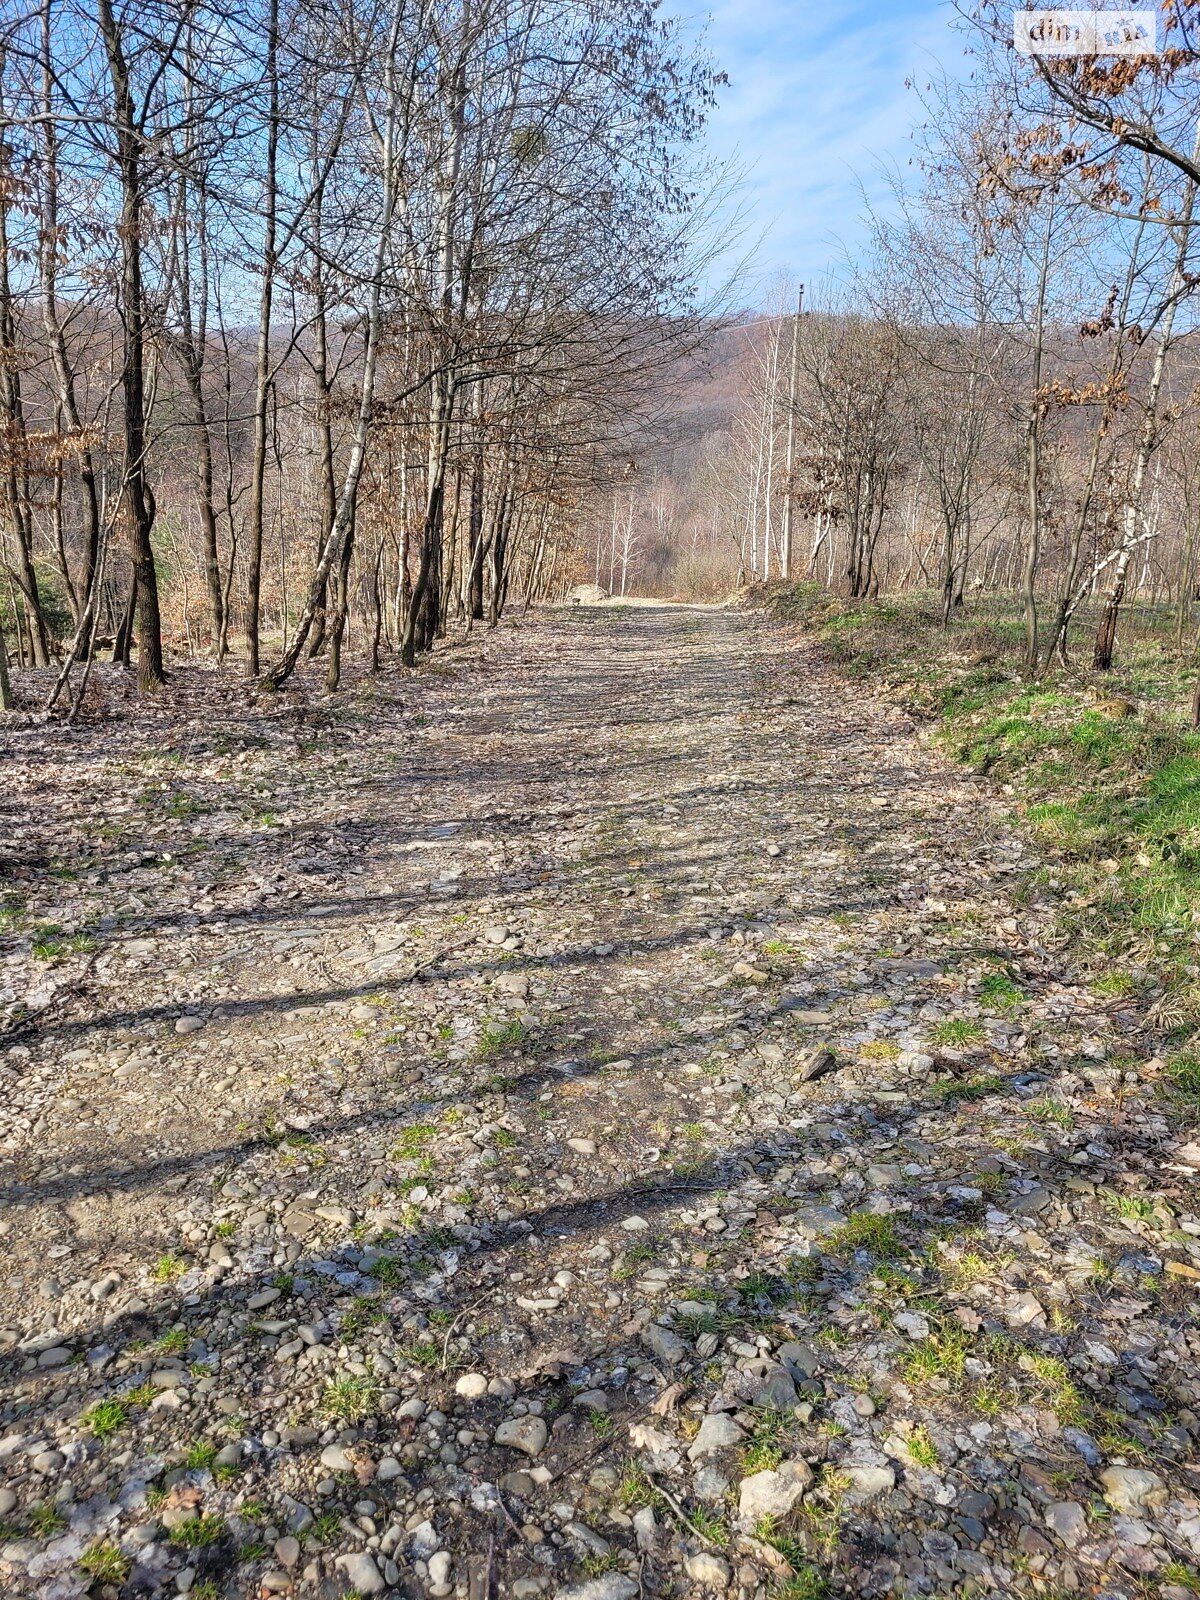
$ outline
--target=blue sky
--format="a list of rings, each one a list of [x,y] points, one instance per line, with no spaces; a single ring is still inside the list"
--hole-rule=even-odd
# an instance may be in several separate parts
[[[904,84],[909,76],[922,87],[941,68],[954,77],[964,73],[964,35],[952,27],[956,15],[947,0],[716,0],[706,36],[710,49],[731,80],[710,123],[709,147],[717,157],[737,156],[747,172],[739,200],[747,216],[747,243],[766,231],[752,263],[756,281],[742,299],[760,302],[771,274],[784,267],[811,284],[862,237],[862,188],[882,201],[881,164],[907,165],[911,148],[910,132],[924,117],[917,95]]]

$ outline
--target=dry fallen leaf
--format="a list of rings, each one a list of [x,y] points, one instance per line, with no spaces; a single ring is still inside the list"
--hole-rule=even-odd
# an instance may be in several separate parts
[[[584,1365],[584,1358],[576,1351],[565,1348],[551,1350],[541,1355],[533,1365],[517,1374],[523,1380],[532,1380],[544,1375],[560,1377],[568,1370]]]
[[[663,1391],[653,1403],[650,1408],[653,1414],[662,1417],[669,1415],[675,1408],[685,1392],[685,1385],[678,1383],[672,1383]]]
[[[677,1441],[671,1436],[646,1424],[632,1423],[629,1430],[630,1441],[635,1449],[645,1450],[655,1454],[665,1454],[677,1449]]]

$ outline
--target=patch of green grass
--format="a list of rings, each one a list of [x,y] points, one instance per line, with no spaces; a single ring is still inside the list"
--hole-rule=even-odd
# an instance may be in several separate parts
[[[804,1544],[795,1532],[779,1527],[775,1518],[768,1516],[761,1519],[754,1528],[754,1535],[760,1542],[773,1548],[787,1561],[792,1570],[792,1576],[771,1591],[774,1600],[826,1600],[831,1592],[828,1582],[818,1569],[809,1562]]]
[[[618,1570],[621,1551],[617,1548],[613,1548],[604,1554],[594,1553],[585,1557],[581,1563],[582,1569],[589,1579],[599,1578],[605,1573]]]
[[[1133,974],[1120,969],[1111,969],[1098,974],[1090,980],[1090,985],[1094,992],[1107,997],[1118,998],[1135,993],[1139,986]]]
[[[155,1281],[161,1283],[170,1283],[185,1273],[187,1269],[186,1262],[179,1257],[171,1253],[165,1253],[157,1259],[152,1270],[152,1275]]]
[[[842,1254],[864,1249],[881,1260],[893,1259],[904,1254],[904,1248],[897,1235],[893,1218],[866,1212],[858,1212],[850,1216],[845,1223],[823,1240],[823,1248],[834,1254]]]
[[[1064,1103],[1052,1097],[1045,1097],[1037,1101],[1031,1102],[1026,1108],[1026,1113],[1032,1121],[1056,1126],[1064,1131],[1071,1131],[1075,1125],[1075,1117],[1071,1108]]]
[[[975,1250],[965,1250],[956,1256],[948,1255],[944,1250],[938,1250],[931,1258],[943,1277],[959,1288],[966,1288],[985,1281],[1011,1263],[1013,1256],[1005,1251],[986,1256]]]
[[[481,1030],[475,1049],[475,1060],[486,1062],[506,1052],[518,1050],[526,1040],[526,1031],[520,1020],[514,1019],[506,1023],[485,1023]]]
[[[977,1074],[965,1079],[939,1079],[933,1086],[936,1093],[948,1105],[980,1101],[1003,1091],[1005,1086],[1003,1078],[995,1074]]]
[[[80,1570],[95,1583],[117,1586],[123,1585],[129,1574],[131,1563],[115,1544],[106,1541],[94,1545],[84,1552],[79,1561]]]
[[[753,1271],[737,1284],[739,1296],[747,1302],[767,1302],[771,1304],[783,1304],[792,1298],[792,1288],[786,1279],[778,1275],[761,1271]]]
[[[912,1386],[918,1388],[935,1380],[941,1381],[952,1389],[960,1385],[964,1377],[966,1360],[971,1348],[971,1341],[965,1330],[953,1320],[947,1320],[927,1338],[916,1343],[904,1356],[902,1368],[906,1381]]]
[[[341,1316],[339,1331],[344,1340],[353,1341],[362,1333],[371,1327],[387,1322],[387,1314],[378,1298],[366,1295],[356,1295],[350,1306]]]
[[[54,924],[43,924],[34,929],[31,939],[31,952],[38,960],[52,960],[62,953],[64,947],[60,927]]]
[[[403,1263],[393,1256],[382,1256],[367,1269],[369,1275],[386,1288],[397,1288],[405,1279],[407,1274]]]
[[[413,1367],[423,1370],[433,1370],[441,1366],[441,1350],[435,1342],[423,1340],[415,1340],[397,1349],[397,1359]]]
[[[343,1521],[343,1514],[338,1511],[326,1511],[315,1519],[309,1534],[318,1542],[324,1544],[334,1539],[340,1531]]]
[[[884,608],[790,588],[769,603],[781,613],[804,623],[847,678],[884,680],[911,709],[940,722],[940,739],[955,758],[1006,782],[1034,835],[1059,856],[1052,870],[1030,875],[1036,889],[1060,897],[1059,920],[1091,962],[1121,975],[1096,988],[1115,997],[1134,991],[1124,967],[1146,968],[1168,990],[1164,999],[1190,1028],[1200,1024],[1200,987],[1186,969],[1194,957],[1192,916],[1200,907],[1200,738],[1187,723],[1194,668],[1176,645],[1171,607],[1135,601],[1123,608],[1119,660],[1109,679],[1117,693],[1137,702],[1134,715],[1115,714],[1076,668],[1052,666],[1032,685],[1020,670],[1022,621],[1016,596],[985,593],[945,620],[933,594],[913,593],[889,597]],[[1086,600],[1073,621],[1070,649],[1085,652],[1098,609]]]
[[[817,1341],[834,1349],[844,1349],[851,1343],[851,1336],[847,1330],[834,1323],[828,1323],[821,1327],[816,1334]]]
[[[617,1500],[622,1509],[627,1510],[656,1502],[658,1496],[657,1489],[648,1475],[643,1469],[635,1464],[628,1464],[617,1487]]]
[[[899,1047],[892,1040],[875,1039],[859,1047],[858,1054],[860,1059],[866,1061],[888,1062],[896,1060],[901,1053]]]
[[[1035,1398],[1053,1412],[1062,1425],[1079,1427],[1087,1421],[1087,1410],[1082,1394],[1073,1381],[1065,1363],[1057,1357],[1037,1353],[1020,1357],[1020,1364],[1029,1373],[1036,1391]]]
[[[1004,973],[993,973],[984,978],[980,983],[978,993],[981,1003],[1006,1013],[1016,1010],[1025,1000],[1025,993]]]
[[[357,1424],[375,1413],[378,1407],[380,1393],[378,1384],[371,1377],[347,1376],[329,1381],[322,1398],[321,1409],[323,1414],[350,1424]]]
[[[930,1036],[935,1044],[950,1046],[959,1046],[979,1041],[987,1035],[983,1025],[977,1021],[965,1018],[949,1018],[936,1023],[932,1029]]]
[[[778,1600],[828,1600],[832,1593],[828,1579],[817,1567],[807,1562],[792,1562],[792,1576],[785,1580],[774,1592]]]
[[[994,1418],[1000,1416],[1005,1410],[1007,1396],[999,1383],[991,1380],[985,1380],[976,1386],[971,1396],[972,1407],[978,1414],[986,1418]]]
[[[1185,1104],[1190,1111],[1200,1111],[1200,1056],[1188,1049],[1172,1057],[1166,1066],[1165,1081],[1171,1095]]]
[[[644,1241],[635,1243],[628,1247],[623,1256],[622,1262],[611,1269],[612,1276],[619,1280],[625,1280],[635,1275],[640,1265],[657,1259],[662,1246],[662,1241],[657,1235],[651,1235]]]
[[[693,1511],[690,1518],[693,1527],[700,1536],[719,1549],[726,1549],[730,1545],[731,1535],[726,1523],[715,1513],[706,1507],[700,1506]]]
[[[926,1427],[922,1425],[913,1431],[907,1442],[909,1454],[918,1464],[927,1468],[934,1468],[940,1463],[940,1455]]]
[[[984,1194],[993,1195],[998,1195],[1005,1189],[1007,1180],[1001,1172],[985,1171],[974,1174],[970,1180],[972,1186],[980,1189]]]
[[[774,1411],[766,1411],[756,1418],[754,1430],[742,1452],[743,1471],[747,1474],[776,1469],[784,1458],[792,1437],[793,1421],[788,1415]]]
[[[212,1468],[219,1450],[216,1445],[209,1440],[194,1441],[189,1448],[185,1458],[185,1466],[190,1470],[208,1470]]]
[[[424,1155],[429,1145],[436,1137],[438,1130],[433,1124],[413,1124],[405,1129],[391,1152],[391,1158],[395,1160],[415,1160]]]
[[[0,892],[0,935],[18,931],[24,922],[25,909],[21,900],[13,894]]]
[[[207,1548],[218,1543],[225,1533],[225,1521],[217,1514],[203,1514],[190,1518],[171,1529],[167,1540],[176,1547],[190,1550]]]
[[[81,1423],[95,1439],[104,1440],[119,1432],[128,1424],[129,1416],[127,1405],[119,1400],[112,1399],[96,1403],[81,1417]]]
[[[1127,1220],[1133,1220],[1149,1222],[1156,1220],[1158,1215],[1155,1201],[1146,1196],[1121,1194],[1111,1191],[1105,1191],[1102,1196],[1105,1206],[1117,1216]]]
[[[29,1517],[29,1530],[39,1540],[48,1541],[67,1527],[67,1521],[55,1503],[44,1503],[36,1506],[31,1510]]]

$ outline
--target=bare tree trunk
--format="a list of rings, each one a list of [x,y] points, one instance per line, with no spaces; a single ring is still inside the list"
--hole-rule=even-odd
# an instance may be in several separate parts
[[[381,537],[374,565],[371,583],[371,599],[373,619],[373,626],[370,656],[370,669],[374,674],[380,671],[380,650],[383,621],[382,586],[384,554],[384,544]]]
[[[482,536],[485,479],[484,439],[482,434],[483,420],[483,382],[476,381],[472,396],[472,419],[476,434],[473,450],[471,473],[469,512],[469,571],[467,605],[469,620],[482,620],[484,613],[484,584]]]
[[[1026,489],[1028,525],[1025,557],[1022,572],[1022,590],[1026,640],[1025,667],[1030,676],[1036,672],[1039,658],[1039,629],[1036,593],[1036,580],[1040,551],[1040,452],[1043,399],[1041,393],[1045,314],[1056,194],[1051,192],[1038,284],[1031,382],[1032,391],[1025,440]]]
[[[1197,186],[1189,181],[1183,206],[1179,241],[1145,404],[1132,484],[1125,504],[1123,538],[1112,581],[1098,624],[1093,656],[1094,669],[1102,671],[1111,670],[1119,614],[1126,588],[1129,563],[1138,541],[1138,523],[1147,468],[1157,440],[1158,400],[1164,374],[1167,354],[1171,345],[1176,311],[1185,290],[1191,219]],[[1199,129],[1196,138],[1195,159],[1200,160],[1200,133]]]
[[[144,222],[139,137],[135,124],[132,96],[122,41],[109,0],[98,0],[98,16],[107,54],[113,91],[122,198],[120,235],[122,251],[121,314],[124,335],[122,376],[125,441],[123,477],[137,605],[138,689],[146,694],[165,681],[157,578],[151,536],[156,510],[155,499],[146,476],[145,348],[146,335],[141,256]]]
[[[0,413],[4,426],[7,463],[4,475],[5,499],[15,544],[16,564],[14,575],[24,601],[31,657],[35,666],[47,666],[49,659],[49,638],[41,606],[33,554],[33,526],[28,483],[28,443],[21,380],[21,360],[17,342],[17,322],[14,313],[9,272],[11,255],[8,229],[11,189],[7,182],[0,182]],[[0,70],[3,66],[3,56],[0,52]]]
[[[356,523],[353,519],[342,541],[334,588],[334,601],[333,614],[327,630],[327,645],[328,649],[326,687],[329,693],[335,693],[340,685],[342,648],[349,607],[349,580],[355,539]]]
[[[247,676],[258,677],[260,662],[261,586],[265,470],[266,462],[271,319],[276,265],[277,161],[280,115],[277,58],[279,21],[278,0],[269,0],[266,62],[269,100],[265,171],[264,230],[254,410],[254,432],[248,524],[249,544],[247,578]]]
[[[329,375],[327,294],[323,256],[323,228],[325,183],[323,178],[315,189],[313,200],[313,327],[315,346],[313,362],[314,391],[320,452],[320,502],[322,518],[317,558],[330,535],[337,515],[337,496],[332,425],[332,395]],[[325,641],[327,596],[323,589],[320,595],[309,650],[310,659],[316,657],[323,649]],[[317,122],[314,115],[312,162],[314,172],[319,164]]]
[[[785,460],[785,485],[780,544],[780,571],[784,580],[790,579],[792,536],[793,500],[793,476],[795,457],[795,434],[800,320],[803,306],[804,287],[801,283],[798,291],[792,338]]]
[[[13,698],[10,684],[8,655],[2,629],[0,629],[0,711],[8,711],[13,709]]]
[[[276,689],[292,674],[305,644],[327,584],[333,561],[352,529],[374,407],[381,320],[382,283],[391,238],[396,189],[398,110],[395,76],[397,46],[404,0],[394,0],[384,69],[388,108],[381,140],[381,155],[383,200],[376,240],[366,315],[366,334],[355,431],[333,526],[312,577],[308,599],[290,646],[264,677],[263,688]]]
[[[83,505],[82,554],[77,580],[73,583],[65,572],[77,624],[92,583],[100,534],[99,498],[92,452],[83,428],[77,400],[75,374],[70,362],[58,307],[57,272],[61,233],[58,215],[58,138],[53,112],[53,68],[51,46],[51,0],[45,0],[42,16],[42,103],[45,158],[44,195],[39,261],[41,279],[43,324],[57,384],[59,401],[67,426],[76,440]]]
[[[199,208],[199,223],[193,232],[188,215],[188,181],[186,173],[180,177],[177,226],[181,245],[178,253],[180,332],[176,342],[190,402],[196,447],[196,473],[198,505],[201,527],[201,550],[210,621],[210,648],[218,660],[223,659],[226,632],[224,590],[220,565],[217,522],[214,495],[214,472],[211,432],[204,389],[204,367],[206,351],[206,315],[208,300],[208,223],[203,187],[197,187],[196,202]],[[191,240],[194,236],[197,246],[196,260],[199,272],[198,323],[193,321]]]

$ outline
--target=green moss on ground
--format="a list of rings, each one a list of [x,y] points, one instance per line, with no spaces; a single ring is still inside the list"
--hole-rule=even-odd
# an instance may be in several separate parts
[[[834,666],[935,725],[937,739],[953,757],[1004,786],[1024,823],[1043,848],[1045,862],[1031,886],[1061,894],[1064,927],[1077,938],[1082,965],[1115,994],[1162,987],[1158,1013],[1166,1025],[1188,1034],[1200,1025],[1200,735],[1191,731],[1188,714],[1197,668],[1190,632],[1182,655],[1176,647],[1174,612],[1166,606],[1129,605],[1122,620],[1118,668],[1107,675],[1089,671],[1092,616],[1080,615],[1072,642],[1077,659],[1031,683],[1020,670],[1024,633],[1018,597],[993,597],[972,603],[942,628],[939,598],[924,592],[866,602],[841,601],[814,584],[772,588],[762,597],[776,616],[804,625]]]

